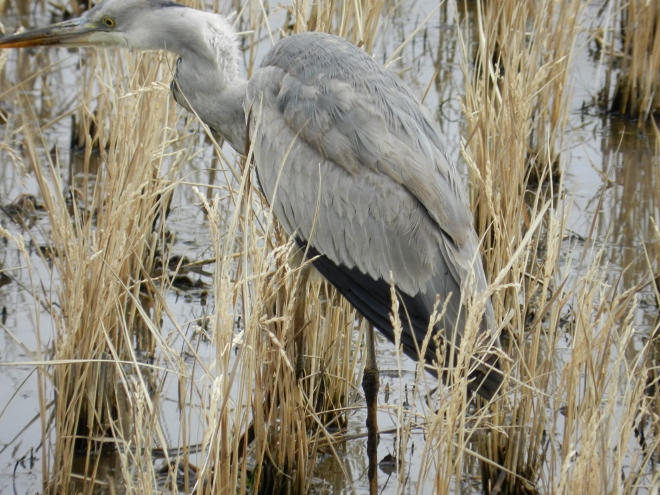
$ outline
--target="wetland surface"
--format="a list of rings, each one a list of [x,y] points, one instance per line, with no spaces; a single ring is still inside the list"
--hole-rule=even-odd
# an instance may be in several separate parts
[[[39,394],[39,379],[34,363],[47,359],[54,339],[51,313],[43,305],[59,281],[34,247],[48,245],[50,228],[36,179],[24,165],[20,109],[13,85],[27,79],[19,90],[34,108],[42,126],[46,145],[42,151],[61,161],[61,184],[68,184],[77,173],[71,148],[72,118],[82,103],[78,96],[87,73],[79,68],[88,60],[84,52],[57,49],[0,53],[0,110],[8,119],[0,127],[3,141],[0,145],[0,222],[13,236],[23,236],[32,267],[28,270],[23,256],[13,242],[0,242],[0,260],[2,264],[0,354],[0,493],[34,494],[42,491],[43,459],[42,428],[48,428],[49,418],[40,418],[40,408],[56,400],[51,389]],[[602,251],[608,281],[620,292],[650,279],[649,268],[660,251],[660,241],[654,235],[654,225],[660,223],[660,157],[652,128],[608,115],[593,103],[602,87],[605,69],[596,45],[590,38],[589,19],[597,19],[597,1],[586,9],[569,76],[571,97],[566,128],[561,144],[562,188],[557,194],[557,207],[567,210],[567,233],[562,244],[564,256],[573,260],[586,254],[587,259]],[[467,139],[460,104],[465,83],[459,62],[458,31],[475,22],[476,12],[459,10],[452,1],[435,10],[435,2],[412,2],[406,7],[393,5],[382,22],[372,52],[380,62],[388,61],[402,41],[430,16],[389,67],[409,83],[439,121],[451,159],[461,161],[461,140]],[[400,369],[395,348],[379,336],[377,348],[381,373],[379,424],[382,431],[378,459],[398,453],[397,426],[411,425],[405,453],[409,473],[404,481],[388,463],[382,463],[379,478],[382,493],[431,493],[433,480],[420,480],[418,462],[426,441],[421,429],[414,427],[417,397],[414,391],[414,364],[404,358]],[[193,122],[185,132],[190,157],[179,169],[166,228],[173,234],[172,253],[196,261],[213,258],[208,220],[191,183],[207,195],[203,185],[211,180],[221,192],[226,174],[210,171],[219,164],[200,126]],[[360,390],[353,390],[345,440],[318,454],[313,489],[320,493],[368,493],[364,402]],[[213,263],[186,273],[180,284],[162,293],[170,312],[161,329],[173,348],[183,348],[182,335],[168,322],[173,319],[196,349],[196,358],[211,364],[217,355],[198,321],[213,312]],[[624,352],[631,367],[654,330],[658,313],[653,284],[646,284],[637,294],[634,314],[635,334]],[[181,444],[178,380],[165,378],[159,387],[161,432],[173,449]],[[29,193],[37,205],[29,221],[12,219],[13,207]],[[287,17],[284,9],[271,4],[268,20],[275,38]],[[191,445],[202,440],[204,422],[190,414],[187,440]],[[122,468],[114,455],[103,457],[100,470],[111,478]],[[255,55],[245,52],[258,63],[272,42],[264,29]],[[478,477],[458,480],[461,493],[479,492]],[[568,330],[559,339],[559,356],[570,353],[572,336]],[[31,26],[43,25],[51,19],[38,8],[28,21]],[[16,19],[10,10],[2,20],[8,32],[14,29]],[[220,12],[233,12],[228,2],[213,7]],[[240,345],[241,321],[236,317],[237,344]],[[578,264],[572,262],[573,278],[579,278]],[[198,454],[191,455],[192,464],[202,461]],[[168,91],[169,77],[158,90]],[[181,359],[193,363],[193,358],[182,353]],[[165,366],[156,354],[154,364]],[[657,480],[657,474],[648,473],[650,479]]]

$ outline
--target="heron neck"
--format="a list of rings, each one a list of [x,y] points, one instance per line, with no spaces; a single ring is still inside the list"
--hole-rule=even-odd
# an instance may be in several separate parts
[[[204,71],[197,72],[193,78],[187,71],[187,65],[183,57],[177,64],[177,70],[172,85],[172,90],[175,100],[182,106],[192,113],[196,114],[202,121],[232,145],[240,153],[245,153],[245,144],[246,124],[243,106],[247,81],[238,79],[223,83],[217,80],[215,84],[206,84],[214,79],[215,74],[212,70],[204,78]]]
[[[239,50],[234,30],[223,16],[184,7],[179,7],[177,11],[178,15],[174,22],[168,19],[160,28],[161,33],[168,33],[168,37],[162,36],[170,42],[163,45],[167,50],[177,53],[180,57],[177,63],[172,89],[176,101],[188,110],[192,112],[230,143],[238,151],[244,153],[246,124],[243,108],[246,81],[239,75]]]

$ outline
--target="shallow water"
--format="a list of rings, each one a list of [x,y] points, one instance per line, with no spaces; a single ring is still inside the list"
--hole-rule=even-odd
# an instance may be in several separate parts
[[[660,224],[660,160],[651,130],[639,131],[634,122],[627,122],[604,115],[591,103],[602,85],[603,71],[584,36],[571,71],[572,98],[562,154],[565,194],[571,204],[568,226],[574,237],[565,241],[567,250],[573,251],[595,226],[596,249],[604,249],[613,283],[621,275],[620,291],[648,279],[648,255],[652,260],[660,251],[658,240],[653,238],[653,221]],[[48,346],[53,323],[31,294],[41,291],[42,281],[30,279],[14,246],[0,243],[1,266],[14,280],[0,288],[1,321],[0,346],[0,493],[34,493],[42,490],[38,381],[33,366],[23,363],[41,360]],[[421,95],[431,86],[425,102],[440,122],[451,158],[459,161],[463,123],[458,102],[463,84],[456,41],[457,26],[452,2],[437,12],[391,66]],[[23,80],[27,74],[55,59],[63,60],[48,71],[48,86],[45,90],[41,79],[26,89],[41,118],[54,119],[75,106],[79,77],[77,52],[56,51],[44,56],[43,52],[0,54],[9,58],[0,85],[0,111],[15,109],[14,96],[3,93],[9,81]],[[317,462],[316,490],[326,493],[368,493],[365,436],[335,446],[339,456],[322,455]],[[194,259],[209,257],[210,236],[204,215],[190,186],[180,185],[176,193],[168,225],[178,235],[174,251]],[[404,359],[403,372],[399,378],[396,352],[381,338],[377,339],[381,380],[379,427],[386,432],[399,426],[400,403],[411,400],[414,364]],[[430,2],[413,2],[409,8],[396,10],[383,24],[383,30],[373,50],[376,60],[386,61],[400,43],[436,5]],[[7,205],[22,193],[38,194],[38,186],[28,172],[14,167],[6,149],[0,147],[0,204]],[[397,487],[396,474],[388,475],[385,468],[378,474],[382,493],[415,493],[418,489],[418,459],[425,442],[421,430],[414,430],[404,455],[411,470],[402,490]],[[167,304],[183,327],[192,333],[191,321],[209,312],[212,306],[198,290],[167,294]],[[639,293],[635,317],[637,328],[633,348],[624,350],[631,360],[650,335],[658,314],[652,286],[647,284]],[[163,392],[162,421],[176,438],[178,418],[176,381],[170,381]],[[48,228],[41,214],[35,225],[27,229],[13,223],[2,211],[0,221],[11,232],[39,244],[44,243]],[[46,139],[66,155],[70,137],[70,120],[66,117],[52,124]],[[201,164],[211,155],[203,153],[182,172],[192,182],[204,183],[206,175]],[[379,446],[378,459],[398,451],[396,434],[383,432]],[[348,434],[364,434],[365,409],[360,408],[349,416]],[[49,284],[49,270],[33,255],[34,274]],[[478,491],[478,480],[459,480],[461,491]],[[5,142],[14,142],[13,128],[0,126]],[[274,13],[270,21],[274,30],[284,21],[282,11]],[[212,360],[215,352],[201,344],[200,355]],[[263,55],[271,43],[266,38],[258,52]],[[211,278],[201,275],[199,280],[212,285]],[[108,473],[118,468],[109,461]],[[436,80],[431,81],[437,67],[439,71]],[[33,22],[44,24],[43,16]],[[201,138],[196,143],[203,150]]]

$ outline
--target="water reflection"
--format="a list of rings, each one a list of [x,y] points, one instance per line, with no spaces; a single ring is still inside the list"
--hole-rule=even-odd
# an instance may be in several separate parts
[[[633,287],[649,280],[650,270],[654,264],[657,266],[660,244],[654,227],[660,224],[660,180],[657,175],[660,168],[660,158],[656,153],[656,144],[650,127],[646,133],[639,132],[635,123],[614,119],[610,119],[608,128],[609,132],[600,139],[602,156],[600,166],[600,171],[608,182],[607,189],[608,198],[599,214],[599,236],[607,243],[609,260],[622,270],[623,288]],[[647,325],[653,324],[647,320]]]

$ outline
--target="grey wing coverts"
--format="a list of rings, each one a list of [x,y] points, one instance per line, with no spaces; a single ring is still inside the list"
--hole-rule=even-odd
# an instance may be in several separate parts
[[[260,185],[278,220],[301,246],[308,248],[314,264],[364,316],[393,342],[394,335],[389,316],[391,311],[390,272],[406,312],[402,314],[404,352],[419,360],[418,348],[427,333],[429,319],[438,294],[442,306],[449,297],[445,318],[435,327],[444,328],[447,338],[459,343],[465,319],[460,299],[472,272],[473,288],[481,292],[487,287],[466,194],[455,167],[446,158],[438,129],[428,113],[418,103],[405,85],[361,50],[341,38],[321,33],[306,33],[285,38],[274,47],[248,83],[245,107]],[[473,388],[488,399],[500,385],[501,372],[481,366],[473,377],[480,382]],[[481,329],[489,333],[494,329],[494,316],[489,302]],[[424,358],[430,363],[438,359],[433,338]],[[481,357],[491,365],[497,363],[494,355]]]

